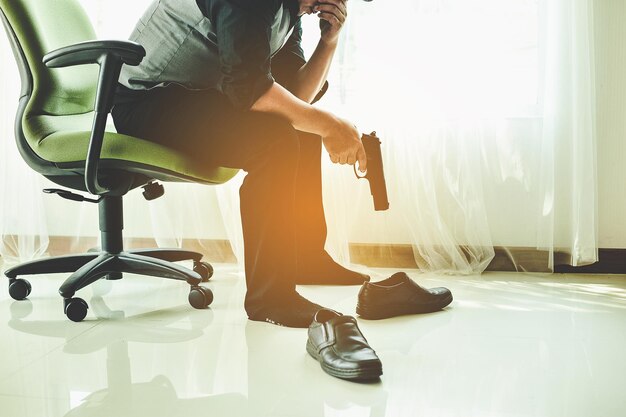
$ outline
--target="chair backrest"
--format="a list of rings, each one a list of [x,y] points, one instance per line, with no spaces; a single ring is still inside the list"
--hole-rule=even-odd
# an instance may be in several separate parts
[[[58,69],[49,69],[41,61],[45,54],[57,48],[84,41],[96,39],[96,34],[84,10],[77,0],[0,0],[0,15],[8,34],[21,75],[22,90],[16,123],[16,137],[20,151],[30,166],[45,174],[45,166],[51,164],[39,159],[33,150],[38,142],[51,132],[46,132],[46,124],[36,119],[44,119],[51,116],[64,116],[77,115],[92,112],[94,103],[98,73],[98,66],[90,65]]]

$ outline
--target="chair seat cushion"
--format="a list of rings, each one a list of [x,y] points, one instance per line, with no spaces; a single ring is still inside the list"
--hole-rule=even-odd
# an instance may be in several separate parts
[[[106,162],[107,167],[114,167],[117,160],[122,169],[139,172],[150,175],[157,179],[189,181],[213,184],[221,184],[234,177],[239,170],[211,165],[204,160],[200,152],[194,155],[143,139],[107,131],[104,140],[100,159]],[[84,165],[90,138],[90,124],[93,117],[93,112],[79,115],[63,116],[42,115],[31,116],[24,125],[30,144],[34,144],[33,151],[41,158],[61,166]]]

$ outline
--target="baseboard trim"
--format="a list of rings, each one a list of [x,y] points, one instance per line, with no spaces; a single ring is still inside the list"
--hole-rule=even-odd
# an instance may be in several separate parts
[[[418,252],[414,252],[413,246],[408,244],[371,244],[351,243],[350,248],[351,260],[355,263],[375,267],[398,268],[419,268],[420,264],[427,264]],[[519,271],[536,272],[551,272],[548,268],[548,262],[549,252],[538,250],[534,248],[516,247],[494,247],[494,258],[487,267],[486,271],[500,271],[515,272]]]
[[[375,267],[408,268],[418,268],[419,254],[414,254],[413,245],[385,244],[350,244],[350,250],[351,260],[355,263]],[[495,246],[494,251],[494,258],[487,267],[485,271],[520,272],[535,272],[548,273],[552,272],[548,267],[550,252],[528,247],[503,247]],[[563,251],[554,251],[554,273],[610,274],[626,274],[626,249],[614,249],[600,248],[599,253],[599,261],[590,265],[574,267],[569,264],[571,256]]]
[[[350,243],[349,248],[352,262],[372,267],[391,268],[417,268],[420,262],[419,254],[414,254],[413,246],[408,244],[376,244]],[[486,270],[510,272],[522,271],[527,272],[551,272],[547,267],[549,252],[527,247],[494,247],[495,255]],[[591,265],[575,267],[566,264],[570,256],[563,252],[554,252],[555,273],[616,274],[626,274],[626,249],[599,249],[599,261]],[[218,263],[235,263],[236,259],[229,242],[225,240],[209,239],[186,239],[182,241],[182,248],[202,253],[207,261]],[[85,252],[98,246],[98,239],[94,237],[85,237],[51,236],[49,240],[48,253],[52,256]],[[155,238],[126,238],[124,242],[125,248],[148,248],[157,246]]]
[[[604,249],[599,249],[599,261],[590,265],[574,267],[573,266],[564,264],[555,266],[555,273],[572,273],[595,274],[626,274],[626,249],[616,248],[610,249],[606,248]]]

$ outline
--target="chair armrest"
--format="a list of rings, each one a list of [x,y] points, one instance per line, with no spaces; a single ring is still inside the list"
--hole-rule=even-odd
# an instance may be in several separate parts
[[[123,64],[136,66],[142,61],[146,54],[145,49],[139,44],[128,41],[106,41],[97,40],[84,42],[60,48],[45,55],[42,62],[49,68],[58,68],[88,64],[98,64],[100,68],[94,108],[94,118],[85,165],[85,184],[87,189],[91,194],[98,195],[110,194],[117,191],[102,185],[98,179],[98,169],[105,130],[108,116],[113,106],[116,88],[121,70]]]
[[[43,63],[49,68],[58,68],[88,64],[98,64],[100,68],[99,79],[95,107],[95,112],[110,112],[113,104],[113,100],[120,71],[123,64],[134,66],[138,65],[146,55],[145,49],[139,44],[130,41],[108,40],[96,40],[83,42],[63,47],[47,53],[43,58]]]
[[[146,55],[145,49],[140,45],[134,42],[129,41],[109,40],[96,40],[83,42],[63,47],[47,53],[43,58],[43,63],[50,68],[56,68],[79,65],[100,63],[103,58],[108,55],[112,55],[116,57],[124,64],[134,66],[138,65]]]

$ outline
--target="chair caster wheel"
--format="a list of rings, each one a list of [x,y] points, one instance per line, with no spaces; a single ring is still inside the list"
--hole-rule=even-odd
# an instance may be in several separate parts
[[[15,300],[22,300],[26,299],[31,292],[32,288],[30,282],[24,279],[16,279],[9,283],[9,293],[11,297]]]
[[[212,265],[207,262],[201,261],[194,261],[193,271],[196,272],[201,275],[202,279],[202,282],[208,282],[211,277],[212,277],[214,273],[214,269]]]
[[[64,302],[65,306],[64,311],[66,315],[71,321],[75,322],[79,322],[83,320],[86,316],[88,307],[87,302],[80,298],[71,298],[69,299],[65,299]]]
[[[196,286],[191,288],[188,298],[188,300],[191,306],[197,309],[205,309],[212,303],[213,299],[213,294],[211,290],[205,287],[200,286]]]

